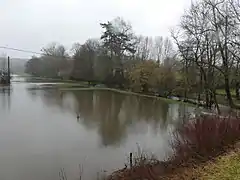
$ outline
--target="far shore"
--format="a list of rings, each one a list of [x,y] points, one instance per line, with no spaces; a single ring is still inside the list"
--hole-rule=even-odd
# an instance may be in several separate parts
[[[33,82],[31,79],[30,82],[33,83],[41,83],[41,84],[38,88],[37,86],[29,89],[37,89],[42,88],[53,89],[57,89],[61,91],[74,91],[95,90],[106,90],[119,93],[133,95],[144,97],[151,98],[158,100],[162,100],[167,102],[171,102],[182,103],[187,104],[191,106],[199,106],[204,107],[204,100],[202,100],[199,105],[199,103],[196,99],[187,97],[189,98],[188,99],[184,101],[181,97],[175,98],[177,97],[167,97],[155,95],[151,95],[142,93],[134,92],[133,91],[114,88],[109,88],[102,84],[96,84],[99,85],[103,85],[103,87],[99,87],[93,86],[87,82],[71,80],[64,80],[51,78],[33,77]],[[218,90],[218,96],[217,94],[218,103],[220,106],[225,108],[229,106],[227,102],[224,98],[224,93],[222,90]]]
[[[133,95],[142,97],[151,98],[157,100],[162,100],[166,102],[170,102],[181,103],[190,105],[194,105],[193,103],[181,101],[182,100],[169,99],[171,98],[157,96],[144,94],[131,91],[116,89],[117,88],[99,87],[92,87],[85,83],[71,82],[61,82],[57,83],[53,82],[51,85],[51,82],[49,82],[43,83],[45,82],[41,83],[38,88],[37,86],[29,89],[33,89],[32,90],[45,88],[50,89],[57,89],[60,91],[90,91],[99,90],[106,91],[110,91],[123,94],[129,95]]]

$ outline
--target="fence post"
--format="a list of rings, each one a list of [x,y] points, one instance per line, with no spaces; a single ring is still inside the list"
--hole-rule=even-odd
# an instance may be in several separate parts
[[[132,168],[133,164],[132,159],[133,161],[133,159],[132,155],[134,154],[130,153],[130,168]]]
[[[8,56],[7,60],[8,58],[7,62],[7,66],[9,67],[7,67],[8,71],[8,77],[7,81],[9,85],[10,83],[10,57]]]

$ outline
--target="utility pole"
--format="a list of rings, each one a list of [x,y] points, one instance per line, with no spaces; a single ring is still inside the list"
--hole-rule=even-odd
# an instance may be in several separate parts
[[[7,74],[8,72],[7,83],[10,84],[10,57],[8,55],[7,66],[8,71]]]

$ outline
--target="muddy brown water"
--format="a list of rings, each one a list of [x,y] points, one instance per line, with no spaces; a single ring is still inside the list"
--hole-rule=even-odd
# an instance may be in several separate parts
[[[139,146],[147,151],[152,152],[161,159],[165,158],[170,151],[169,147],[170,133],[173,128],[178,124],[180,117],[189,112],[193,112],[193,108],[179,103],[169,103],[162,101],[136,96],[123,94],[107,91],[72,91],[62,92],[55,90],[48,89],[34,90],[28,88],[33,84],[25,83],[23,79],[14,81],[10,90],[7,88],[0,88],[0,180],[59,180],[59,170],[64,167],[69,180],[76,180],[79,173],[79,164],[83,165],[83,179],[95,179],[98,172],[106,171],[110,172],[123,167],[127,160],[127,156],[130,152],[137,151]]]

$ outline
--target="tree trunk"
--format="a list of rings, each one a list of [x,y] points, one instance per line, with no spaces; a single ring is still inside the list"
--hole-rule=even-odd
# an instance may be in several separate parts
[[[238,82],[236,82],[235,89],[236,99],[239,100],[240,98],[239,90],[240,88],[240,83]]]
[[[148,92],[148,88],[147,84],[144,84],[142,85],[143,93],[147,93]]]
[[[209,101],[208,108],[211,109],[212,109],[213,101],[213,97],[212,90],[209,94]]]
[[[233,101],[232,96],[230,91],[229,80],[228,76],[226,76],[224,77],[225,85],[225,90],[228,102],[229,106],[232,108],[236,107],[235,106],[234,102]]]
[[[209,101],[210,103],[209,96],[209,92],[207,88],[205,91],[205,97],[206,105],[205,105],[208,110],[209,108],[209,103],[210,105]]]
[[[209,87],[206,74],[202,68],[201,69],[201,73],[203,76],[204,84],[205,98],[205,102],[206,104],[205,103],[206,108],[209,108],[210,101],[209,94]]]
[[[221,112],[217,101],[216,95],[216,92],[214,89],[213,94],[213,95],[215,107],[217,110],[217,112],[220,116]]]
[[[201,98],[202,88],[203,82],[202,71],[200,71],[200,86],[198,92],[198,104],[200,104]]]
[[[199,92],[198,94],[198,104],[200,104],[201,98],[201,94]]]
[[[188,100],[187,99],[187,90],[185,86],[184,93],[184,101]]]

